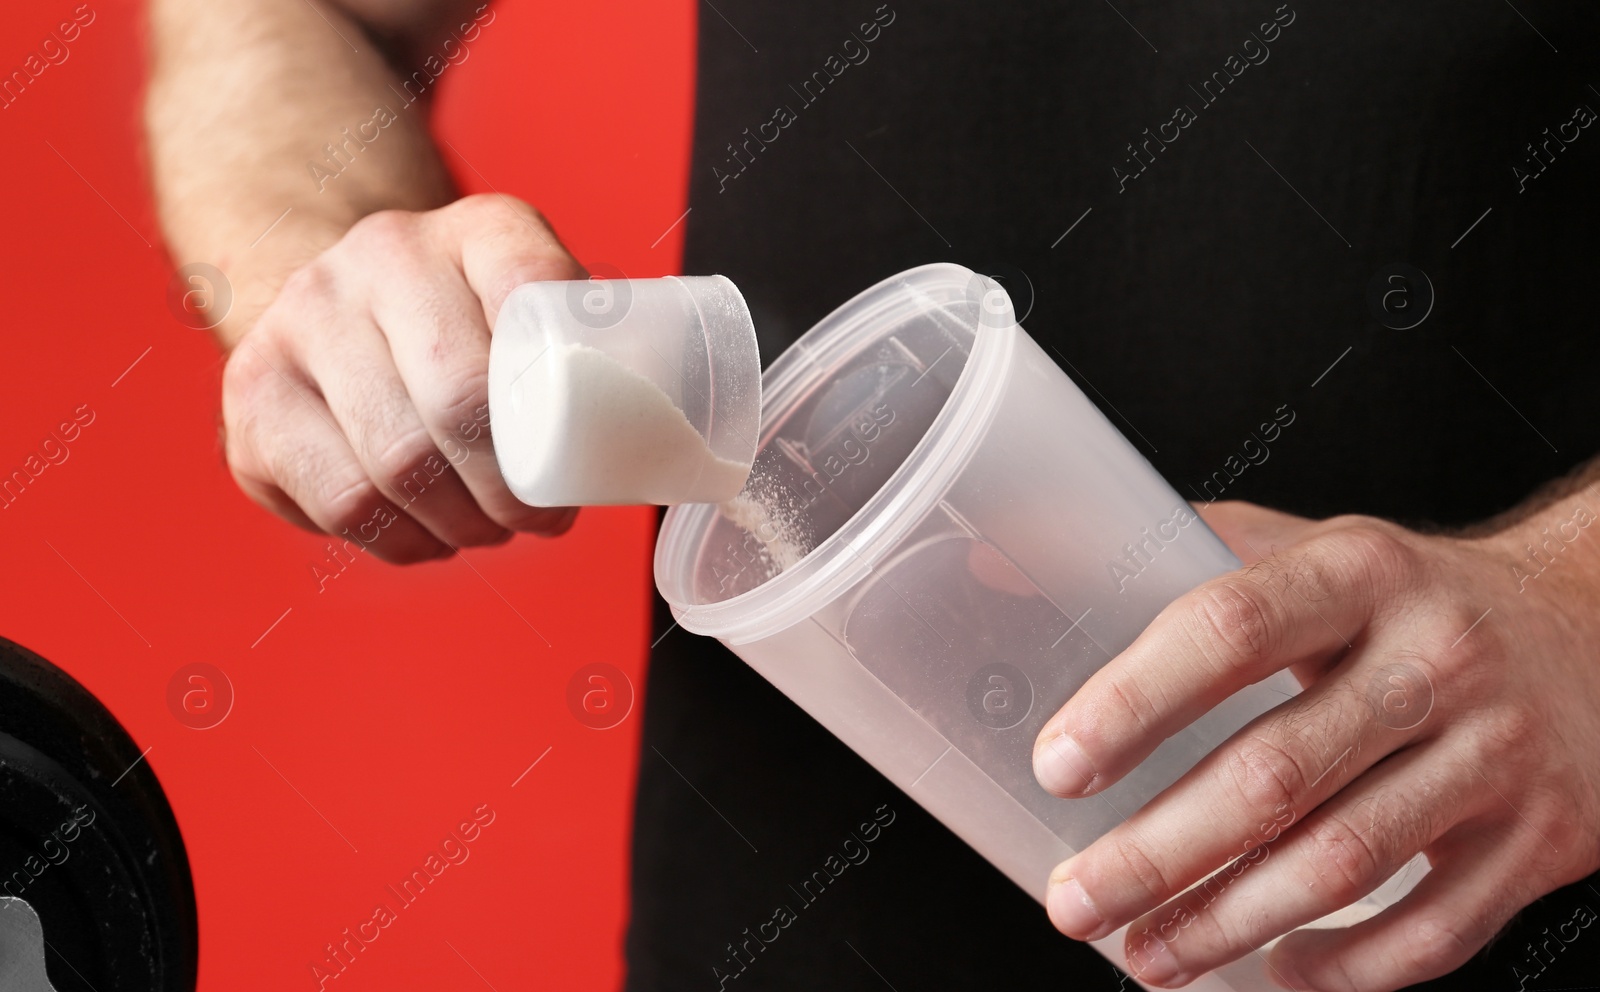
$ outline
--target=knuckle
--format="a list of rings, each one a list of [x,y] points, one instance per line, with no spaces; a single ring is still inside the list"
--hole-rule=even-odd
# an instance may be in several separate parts
[[[232,469],[247,468],[253,464],[255,453],[270,422],[270,411],[276,401],[275,395],[277,374],[265,358],[253,347],[239,347],[230,355],[224,367],[222,378],[222,439],[225,458]]]
[[[390,209],[370,213],[358,220],[347,232],[341,244],[356,248],[370,248],[385,252],[408,247],[414,243],[418,235],[418,222],[415,214],[404,210]]]
[[[1291,809],[1307,789],[1308,780],[1302,765],[1289,748],[1266,738],[1254,736],[1241,742],[1239,746],[1228,751],[1224,758],[1226,776],[1236,794],[1249,810],[1259,813],[1274,813],[1286,808]]]
[[[288,277],[260,321],[260,328],[274,337],[297,326],[297,321],[283,319],[288,310],[325,310],[337,294],[337,277],[323,258],[318,258],[294,270]]]
[[[1476,944],[1471,938],[1472,927],[1460,915],[1437,913],[1419,919],[1411,925],[1408,938],[1400,944],[1407,958],[1408,972],[1419,977],[1431,977],[1451,971],[1465,961],[1475,952]]]
[[[1428,630],[1428,638],[1432,645],[1425,655],[1430,666],[1451,684],[1452,691],[1487,699],[1501,695],[1510,670],[1507,662],[1513,651],[1503,627],[1485,615],[1485,610],[1453,605],[1444,610]]]
[[[359,525],[372,516],[376,509],[386,502],[373,481],[365,476],[357,478],[345,478],[313,483],[309,498],[334,527],[342,530]]]
[[[1452,735],[1461,773],[1470,781],[1486,784],[1492,788],[1530,799],[1543,793],[1552,785],[1548,755],[1561,752],[1564,745],[1552,746],[1551,731],[1542,716],[1513,704],[1501,706],[1486,706],[1473,713],[1463,732]],[[1583,780],[1584,773],[1572,777]],[[1562,786],[1556,785],[1556,791],[1562,791]],[[1573,797],[1569,791],[1567,801]]]
[[[1184,941],[1192,949],[1183,955],[1189,964],[1218,963],[1230,956],[1230,951],[1242,952],[1261,943],[1263,938],[1250,932],[1255,920],[1248,916],[1228,911],[1228,905],[1219,902],[1231,879],[1225,869],[1202,882],[1197,894],[1185,899],[1178,909],[1169,911],[1167,918],[1183,929]]]
[[[1596,819],[1592,814],[1592,803],[1586,802],[1574,807],[1571,796],[1556,787],[1544,805],[1542,816],[1539,812],[1532,813],[1532,819],[1553,847],[1565,854],[1559,866],[1560,873],[1553,879],[1560,885],[1568,884],[1592,870],[1592,866],[1600,860],[1600,839],[1593,828]]]
[[[1597,840],[1590,820],[1574,809],[1571,796],[1557,787],[1543,786],[1536,793],[1519,797],[1520,814],[1532,831],[1525,840],[1521,862],[1523,883],[1537,886],[1540,894],[1578,880],[1590,872],[1596,860]]]
[[[439,456],[430,437],[425,430],[418,428],[386,443],[368,454],[379,480],[392,490],[397,492],[420,476],[431,481],[430,462]]]
[[[222,378],[222,390],[226,416],[230,409],[241,415],[247,414],[273,373],[268,363],[253,344],[254,335],[244,339],[229,356],[224,366]]]
[[[1347,561],[1351,566],[1356,580],[1372,585],[1392,585],[1395,576],[1411,576],[1417,565],[1416,556],[1402,529],[1385,521],[1363,516],[1338,517],[1341,524],[1320,540],[1329,556]]]
[[[248,407],[229,416],[225,413],[221,438],[223,459],[236,481],[243,486],[245,476],[254,479],[267,475],[258,464],[255,436],[258,430],[258,414],[252,409]],[[263,477],[260,481],[269,481]]]
[[[1197,593],[1190,612],[1192,631],[1200,646],[1226,667],[1249,670],[1272,654],[1278,636],[1274,605],[1263,588],[1251,582],[1229,577],[1209,584]]]
[[[1109,844],[1103,863],[1107,868],[1083,872],[1083,880],[1091,893],[1113,891],[1113,880],[1124,882],[1131,878],[1137,886],[1140,894],[1135,901],[1144,905],[1159,905],[1174,894],[1174,888],[1157,860],[1135,837],[1118,836]]]
[[[1094,714],[1091,723],[1132,722],[1133,728],[1141,739],[1151,734],[1159,721],[1159,708],[1142,687],[1132,680],[1124,677],[1113,677],[1106,683],[1104,696],[1095,708],[1102,711]]]
[[[1544,748],[1528,746],[1533,742],[1540,741],[1548,735],[1549,728],[1546,718],[1529,707],[1512,701],[1489,709],[1481,715],[1483,735],[1472,750],[1478,752],[1482,759],[1503,765],[1508,758],[1513,760],[1520,754],[1543,752]]]
[[[1364,830],[1343,817],[1329,814],[1308,828],[1307,834],[1309,867],[1314,876],[1311,883],[1323,889],[1342,907],[1364,895],[1378,870],[1380,863],[1376,840],[1371,831]]]
[[[492,193],[479,193],[463,197],[447,208],[470,214],[509,210],[519,217],[535,224],[546,231],[551,229],[547,219],[539,209],[517,197]]]
[[[472,425],[482,422],[488,404],[488,377],[486,369],[475,365],[470,369],[441,372],[436,390],[436,398],[422,414],[437,429],[454,434],[466,433]],[[473,432],[477,437],[487,432]]]
[[[1310,986],[1322,992],[1367,992],[1369,987],[1358,981],[1351,971],[1349,962],[1343,954],[1337,954],[1302,962],[1300,966],[1303,977],[1310,982]]]
[[[551,223],[540,211],[523,201],[493,193],[466,198],[445,208],[439,222],[454,232],[452,236],[465,238],[465,252],[487,261],[490,274],[486,298],[496,298],[524,282],[581,279],[588,273],[565,248]]]
[[[278,512],[270,495],[274,485],[271,480],[235,463],[230,462],[229,469],[232,478],[238,489],[259,506],[272,512]]]
[[[1388,655],[1381,666],[1352,676],[1349,686],[1352,693],[1363,693],[1368,717],[1393,730],[1413,731],[1433,716],[1441,689],[1447,687],[1452,695],[1459,696],[1465,685],[1448,670],[1442,671],[1428,655],[1410,648],[1397,648]]]

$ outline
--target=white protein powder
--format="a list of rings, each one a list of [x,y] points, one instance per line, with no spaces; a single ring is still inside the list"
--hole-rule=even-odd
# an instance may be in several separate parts
[[[553,346],[522,389],[515,391],[521,422],[532,425],[532,436],[520,437],[516,447],[522,464],[508,467],[528,483],[518,495],[526,501],[542,506],[706,502],[715,503],[735,497],[744,485],[751,466],[719,457],[663,390],[652,381],[600,350],[576,342]]]

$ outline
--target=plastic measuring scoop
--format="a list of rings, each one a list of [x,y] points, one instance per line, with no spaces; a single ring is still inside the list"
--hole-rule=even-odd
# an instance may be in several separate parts
[[[1052,797],[1034,781],[1030,751],[1041,726],[1095,672],[1129,645],[1167,603],[1205,581],[1240,565],[1226,546],[1019,325],[1000,284],[960,266],[940,263],[911,270],[871,287],[826,317],[767,368],[761,441],[750,481],[740,498],[722,506],[678,505],[665,514],[654,563],[657,586],[682,628],[719,639],[1030,894],[1043,901],[1049,871],[1157,795],[1244,725],[1300,691],[1285,671],[1239,691],[1165,742],[1123,780],[1090,798]],[[1255,992],[1276,989],[1259,957],[1249,955],[1187,986],[1201,992]],[[1389,906],[1428,869],[1421,856],[1377,890],[1315,925],[1346,925]],[[1134,971],[1119,931],[1093,943],[1112,962]]]
[[[718,502],[735,496],[743,487],[754,459],[761,401],[759,352],[749,311],[736,285],[722,276],[535,282],[512,291],[499,312],[491,343],[488,393],[495,453],[508,488],[523,502],[540,506],[704,502]]]

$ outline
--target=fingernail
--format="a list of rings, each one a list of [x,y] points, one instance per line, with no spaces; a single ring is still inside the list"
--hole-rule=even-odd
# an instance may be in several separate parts
[[[1047,912],[1053,924],[1062,932],[1083,940],[1103,927],[1103,921],[1077,879],[1070,879],[1052,884],[1047,895]]]
[[[1081,749],[1069,735],[1063,733],[1035,749],[1033,757],[1035,776],[1040,785],[1048,791],[1057,795],[1066,796],[1078,795],[1087,791],[1096,777],[1094,770]]]
[[[1179,964],[1166,942],[1152,938],[1137,951],[1129,955],[1129,963],[1136,977],[1141,981],[1156,985],[1181,984],[1188,979],[1179,973]]]

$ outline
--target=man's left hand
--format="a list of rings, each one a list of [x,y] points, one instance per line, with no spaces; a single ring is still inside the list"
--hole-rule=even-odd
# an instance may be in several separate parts
[[[1154,800],[1052,873],[1047,903],[1055,927],[1077,939],[1099,939],[1128,923],[1127,954],[1137,977],[1153,985],[1177,986],[1362,898],[1420,852],[1432,869],[1408,895],[1371,919],[1346,928],[1300,930],[1276,944],[1266,974],[1286,987],[1351,992],[1389,990],[1450,972],[1464,963],[1529,902],[1600,867],[1600,530],[1584,496],[1550,505],[1518,524],[1482,537],[1429,536],[1363,516],[1315,522],[1244,503],[1220,503],[1201,509],[1205,519],[1245,562],[1244,568],[1204,584],[1168,606],[1130,647],[1100,670],[1044,727],[1035,746],[1035,774],[1046,789],[1063,797],[1091,796],[1118,781],[1161,743],[1236,691],[1288,668],[1305,691],[1253,721]]]

